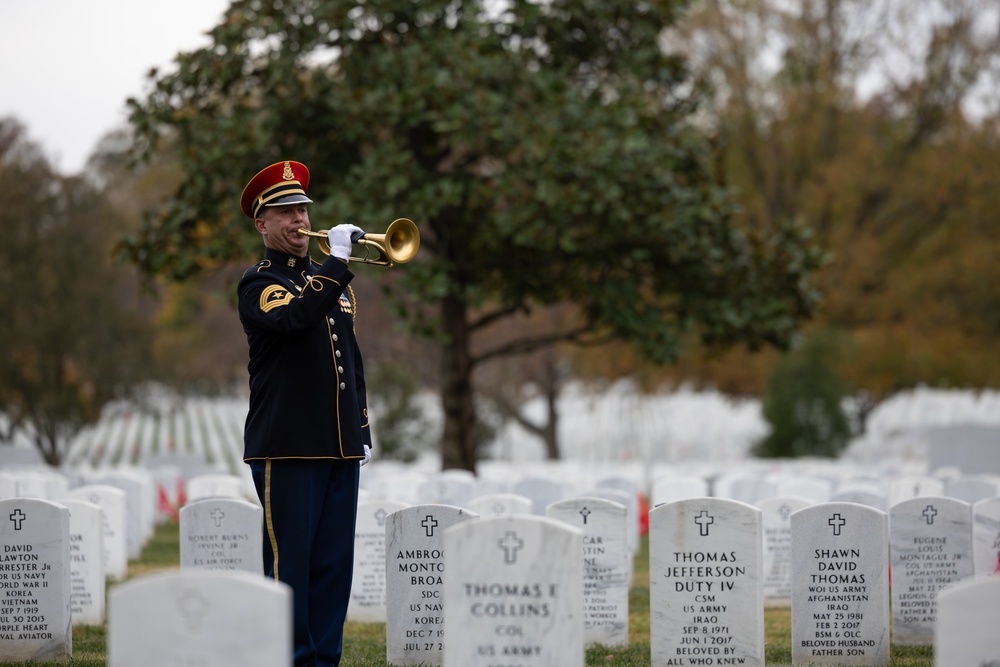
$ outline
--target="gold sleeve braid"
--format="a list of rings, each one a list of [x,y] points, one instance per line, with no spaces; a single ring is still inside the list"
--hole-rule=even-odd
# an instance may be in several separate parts
[[[357,311],[357,303],[355,294],[351,285],[348,283],[347,288],[349,299],[351,303],[351,309],[352,319],[356,321]]]

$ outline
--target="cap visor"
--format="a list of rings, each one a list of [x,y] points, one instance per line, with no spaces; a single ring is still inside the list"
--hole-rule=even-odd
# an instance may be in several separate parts
[[[312,200],[302,194],[290,194],[264,204],[265,207],[270,207],[306,203],[312,203]]]

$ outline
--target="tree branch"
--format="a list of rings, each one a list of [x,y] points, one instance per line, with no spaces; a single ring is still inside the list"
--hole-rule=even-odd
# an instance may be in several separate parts
[[[595,345],[613,341],[613,336],[599,336],[592,339],[584,340],[584,335],[591,332],[590,326],[582,326],[576,329],[535,337],[527,337],[511,341],[471,357],[470,363],[473,367],[498,357],[529,353],[548,346],[558,342],[570,342],[580,345]]]
[[[499,309],[483,315],[476,320],[469,323],[468,328],[470,332],[487,326],[493,322],[514,314],[519,311],[527,312],[527,308],[522,304],[518,304]]]

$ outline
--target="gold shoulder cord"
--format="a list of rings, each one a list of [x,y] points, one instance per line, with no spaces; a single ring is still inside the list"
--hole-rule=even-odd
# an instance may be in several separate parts
[[[356,298],[353,290],[352,286],[348,284],[347,288],[349,299],[351,303],[352,315],[352,319],[356,320],[357,306]]]

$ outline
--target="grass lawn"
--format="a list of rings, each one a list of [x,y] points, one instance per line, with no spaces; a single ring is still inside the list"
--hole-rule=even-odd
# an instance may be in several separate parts
[[[586,651],[586,667],[640,667],[650,665],[650,635],[648,557],[648,541],[644,539],[635,563],[634,584],[630,594],[630,645],[622,648],[592,647]],[[345,630],[345,649],[342,667],[385,667],[385,624],[348,623]],[[176,568],[179,562],[179,538],[177,525],[171,523],[159,527],[140,559],[129,563],[129,578],[168,568]],[[791,617],[789,609],[766,609],[765,614],[765,665],[775,667],[791,665]],[[71,664],[75,667],[103,667],[107,666],[106,647],[106,628],[98,626],[76,626],[73,631],[73,659]],[[932,647],[902,647],[892,646],[889,663],[891,667],[934,667]],[[58,667],[66,664],[55,662],[0,662],[0,664],[22,667]]]

